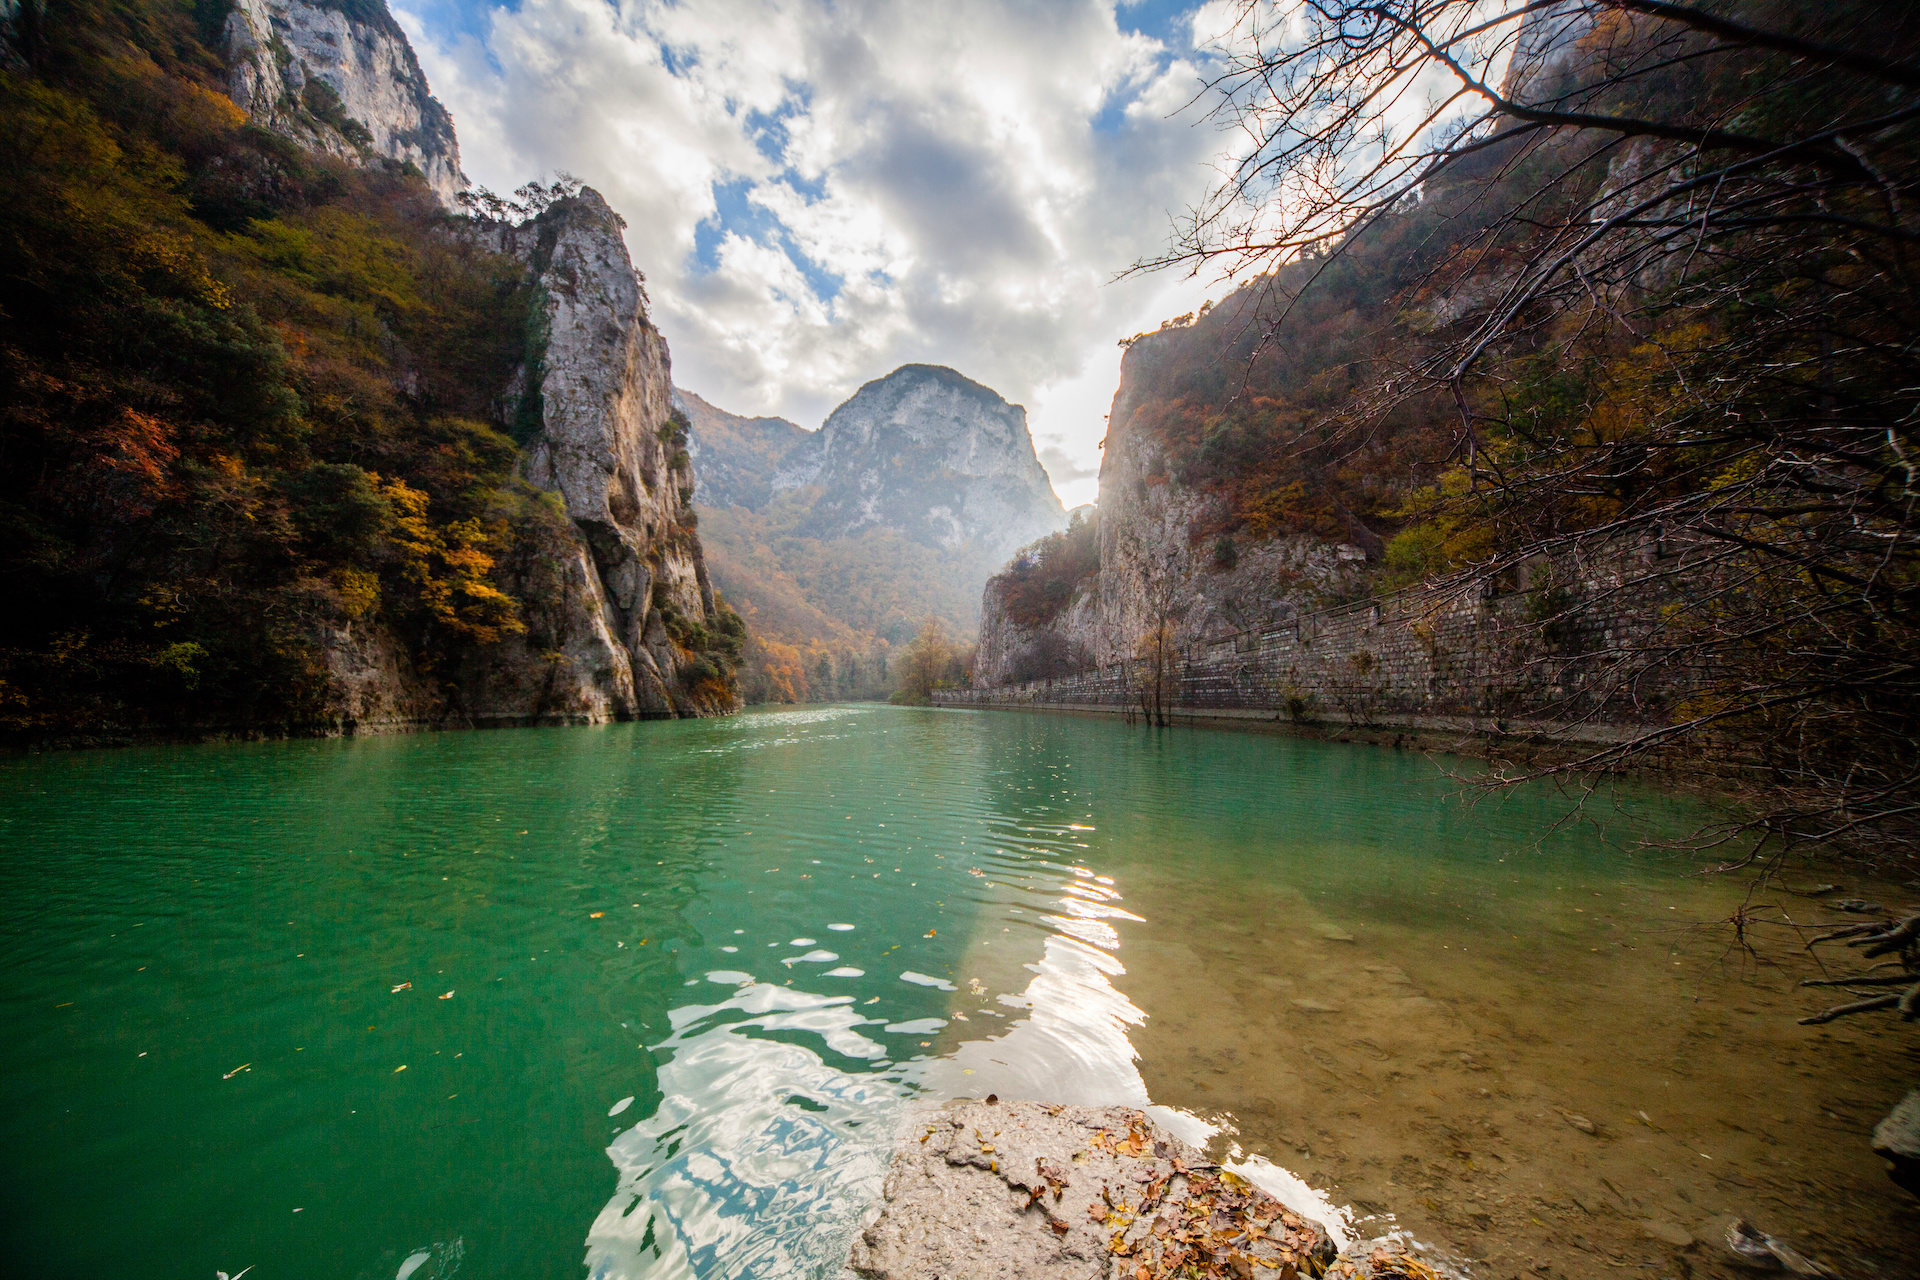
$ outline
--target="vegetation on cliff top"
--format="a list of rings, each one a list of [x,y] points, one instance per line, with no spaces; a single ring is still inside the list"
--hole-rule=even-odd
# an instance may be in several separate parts
[[[1078,509],[1072,513],[1068,529],[1044,536],[1017,552],[1005,572],[995,577],[989,587],[997,594],[1003,614],[1019,627],[1034,628],[1050,624],[1070,605],[1078,588],[1098,571],[1098,516]]]

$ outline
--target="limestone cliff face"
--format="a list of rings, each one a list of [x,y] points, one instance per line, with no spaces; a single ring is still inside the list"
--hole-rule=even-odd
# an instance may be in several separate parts
[[[597,192],[586,188],[521,224],[483,223],[471,229],[488,247],[527,263],[541,298],[527,363],[501,398],[519,406],[525,480],[554,497],[556,517],[500,567],[503,584],[521,604],[526,632],[470,652],[459,670],[421,673],[376,619],[336,620],[320,636],[343,729],[430,723],[588,722],[719,713],[737,708],[730,681],[705,650],[720,615],[705,569],[691,504],[693,484],[684,433],[670,419],[671,376],[665,341],[649,321],[643,284],[625,249],[622,223]],[[452,122],[429,90],[409,43],[381,0],[238,0],[226,27],[230,94],[255,121],[318,151],[362,164],[382,159],[412,163],[449,207],[463,186]]]
[[[822,537],[842,536],[873,527],[891,528],[928,545],[952,548],[968,543],[1002,553],[1063,525],[1065,512],[1036,456],[1023,409],[951,369],[909,364],[864,386],[831,414],[824,425],[791,453],[773,487],[820,486],[811,532]]]
[[[357,163],[383,158],[415,165],[449,209],[464,185],[452,120],[432,95],[411,46],[381,0],[237,0],[226,26],[229,95],[255,122],[321,152]]]
[[[666,344],[648,319],[643,285],[625,250],[621,220],[595,191],[586,188],[523,224],[486,226],[478,232],[489,248],[526,261],[542,292],[529,361],[504,396],[519,403],[530,432],[523,444],[522,475],[553,498],[557,516],[499,567],[503,586],[520,604],[526,632],[470,651],[458,670],[424,674],[412,668],[404,646],[374,619],[335,622],[320,637],[335,690],[339,726],[360,732],[418,725],[581,724],[728,713],[740,706],[732,685],[692,643],[695,633],[721,623],[694,523],[691,470],[684,436],[670,418],[670,368]]]
[[[1007,606],[1004,580],[1000,576],[990,580],[983,592],[980,629],[974,664],[974,685],[982,687],[994,687],[1069,674],[1094,665],[1096,649],[1090,640],[1102,634],[1097,576],[1079,585],[1058,615],[1032,625],[1015,618]]]
[[[709,678],[704,659],[678,642],[689,627],[717,622],[718,612],[695,527],[691,465],[684,436],[670,419],[671,380],[667,344],[648,319],[643,286],[623,244],[621,219],[590,187],[520,226],[495,226],[494,246],[529,263],[542,292],[542,337],[519,392],[537,409],[537,430],[525,444],[524,473],[528,481],[558,497],[573,535],[547,557],[559,580],[549,629],[565,661],[540,660],[538,673],[519,671],[511,653],[494,659],[471,714],[517,715],[538,675],[542,717],[599,720],[716,713],[734,709],[733,695]]]
[[[1188,533],[1199,521],[1210,498],[1177,482],[1158,441],[1135,420],[1142,389],[1137,367],[1152,357],[1152,345],[1164,339],[1151,336],[1136,342],[1123,361],[1120,385],[1113,403],[1100,477],[1100,565],[1097,616],[1100,634],[1086,637],[1090,651],[1103,662],[1130,655],[1150,629],[1164,622],[1189,639],[1204,640],[1283,618],[1354,585],[1364,569],[1368,553],[1361,545],[1290,536],[1236,546],[1229,565],[1218,556],[1216,542],[1194,543]]]
[[[1163,334],[1137,338],[1125,357],[1103,452],[1098,509],[1098,571],[1080,583],[1055,618],[1040,627],[1020,626],[1003,607],[1004,577],[990,581],[983,596],[980,648],[975,667],[975,684],[998,685],[1063,674],[1072,669],[1124,660],[1139,654],[1147,637],[1164,626],[1177,645],[1201,644],[1307,612],[1353,589],[1366,569],[1367,551],[1360,545],[1288,536],[1236,546],[1226,555],[1215,541],[1194,542],[1189,530],[1204,523],[1210,496],[1179,484],[1157,439],[1136,420]]]

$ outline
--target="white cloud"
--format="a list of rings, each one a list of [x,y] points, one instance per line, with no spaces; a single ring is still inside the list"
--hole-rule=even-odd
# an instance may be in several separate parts
[[[1088,500],[1119,364],[1116,340],[1197,305],[1205,282],[1159,277],[1109,283],[1129,262],[1164,245],[1169,219],[1204,190],[1221,136],[1184,105],[1199,91],[1203,54],[1122,29],[1111,2],[931,5],[908,0],[523,0],[461,33],[399,10],[436,93],[453,112],[468,174],[502,192],[530,177],[566,169],[599,189],[629,222],[628,242],[673,353],[676,381],[736,413],[779,413],[811,426],[862,383],[910,360],[948,364],[1027,406],[1037,439],[1068,503]]]

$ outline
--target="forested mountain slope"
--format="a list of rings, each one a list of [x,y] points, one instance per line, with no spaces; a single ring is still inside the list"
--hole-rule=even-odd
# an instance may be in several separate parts
[[[141,732],[252,732],[706,713],[731,707],[740,625],[705,582],[680,431],[669,419],[666,349],[651,325],[613,213],[590,190],[538,190],[505,220],[450,214],[407,149],[457,165],[451,132],[379,1],[311,7],[320,22],[348,21],[354,47],[386,52],[369,65],[407,73],[374,98],[408,106],[423,129],[380,131],[343,113],[358,93],[256,93],[252,117],[228,93],[251,53],[229,19],[292,14],[298,5],[233,10],[134,0],[13,8],[0,85],[0,526],[0,580],[12,605],[0,616],[0,722],[17,739],[56,739]],[[283,86],[326,84],[330,70],[283,41],[272,48]]]

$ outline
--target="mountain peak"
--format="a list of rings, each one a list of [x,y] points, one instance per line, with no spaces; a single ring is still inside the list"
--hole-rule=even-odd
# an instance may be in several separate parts
[[[955,547],[970,542],[986,549],[1005,551],[1064,524],[1064,510],[1037,458],[1023,407],[1009,403],[995,391],[943,365],[907,364],[860,387],[791,458],[779,486],[819,485],[823,491],[813,513],[820,536],[851,535],[867,528],[890,528],[928,545]]]

